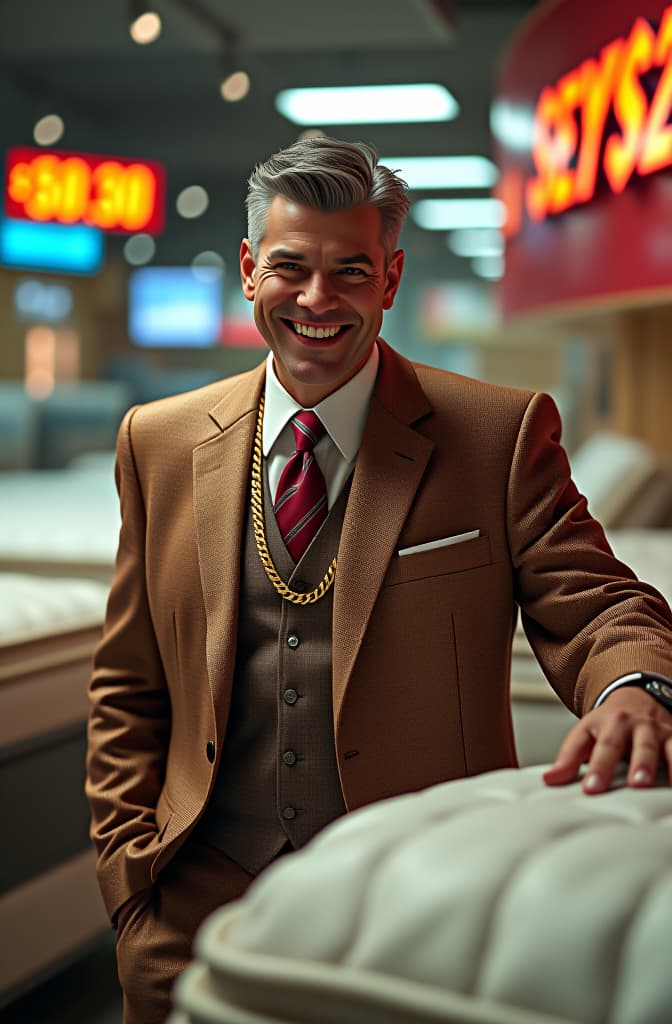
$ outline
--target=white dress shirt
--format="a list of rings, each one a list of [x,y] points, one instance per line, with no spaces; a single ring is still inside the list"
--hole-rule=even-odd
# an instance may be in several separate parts
[[[329,509],[333,506],[354,468],[362,437],[378,369],[379,359],[378,346],[374,344],[367,362],[356,375],[313,408],[327,431],[314,448],[315,457],[325,479]],[[283,467],[295,451],[294,434],[290,423],[291,417],[302,408],[286,390],[277,378],[273,363],[273,354],[269,353],[267,360],[262,450],[267,463],[270,494],[274,500]]]

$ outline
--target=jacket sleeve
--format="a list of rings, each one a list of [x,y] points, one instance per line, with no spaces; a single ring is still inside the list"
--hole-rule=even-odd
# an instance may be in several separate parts
[[[599,523],[590,516],[586,501],[571,480],[569,462],[560,442],[562,425],[555,404],[547,394],[534,394],[523,416],[510,472],[507,499],[507,526],[516,590],[515,596],[521,608],[522,622],[531,645],[549,681],[566,704],[579,716],[589,712],[602,691],[613,681],[628,672],[643,671],[672,675],[672,615],[666,601],[654,588],[638,580],[630,568],[614,557]]]
[[[151,885],[151,863],[157,851],[156,805],[163,783],[170,726],[170,701],[149,607],[145,581],[145,540],[147,523],[143,497],[132,447],[131,429],[136,408],[128,411],[120,427],[117,442],[116,481],[120,499],[122,521],[115,573],[109,598],[103,635],[97,650],[89,692],[90,705],[86,789],[92,813],[91,835],[98,852],[98,877],[106,907],[112,920],[125,900]]]

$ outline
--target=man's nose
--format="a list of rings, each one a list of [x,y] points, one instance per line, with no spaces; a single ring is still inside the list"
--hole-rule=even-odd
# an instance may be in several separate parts
[[[297,298],[297,304],[303,308],[309,309],[316,313],[321,313],[339,307],[339,297],[328,274],[314,272],[305,283]]]

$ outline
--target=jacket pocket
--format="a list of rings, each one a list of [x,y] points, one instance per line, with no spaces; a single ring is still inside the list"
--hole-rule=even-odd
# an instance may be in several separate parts
[[[157,802],[155,817],[158,830],[158,840],[161,841],[164,837],[171,819],[174,813],[174,809],[165,787],[164,787]]]
[[[474,539],[451,545],[403,556],[394,556],[383,582],[383,586],[392,586],[407,582],[453,573],[459,573],[491,564],[492,558],[490,542],[488,536],[482,535]]]

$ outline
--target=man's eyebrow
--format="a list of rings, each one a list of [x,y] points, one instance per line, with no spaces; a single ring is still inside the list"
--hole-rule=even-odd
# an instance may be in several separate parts
[[[305,262],[306,258],[305,254],[287,249],[279,248],[269,252],[267,258],[271,260],[285,260],[297,262]],[[374,262],[370,256],[364,252],[360,252],[350,256],[340,257],[335,260],[335,264],[342,265],[364,264],[373,267],[375,266]]]
[[[268,258],[273,260],[277,259],[281,259],[295,261],[301,261],[305,260],[305,254],[300,253],[285,249],[275,249],[268,253]]]
[[[374,262],[370,256],[363,252],[351,256],[338,258],[334,261],[339,265],[360,264],[365,264],[372,267],[375,266]]]

